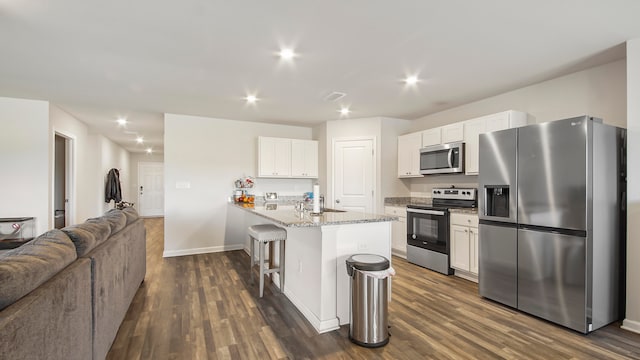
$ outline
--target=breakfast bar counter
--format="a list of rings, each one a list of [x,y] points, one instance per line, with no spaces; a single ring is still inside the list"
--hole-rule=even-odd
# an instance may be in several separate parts
[[[249,249],[250,243],[245,231],[249,226],[264,223],[271,223],[284,228],[287,232],[287,238],[285,242],[285,277],[284,294],[301,312],[319,333],[338,329],[340,325],[349,324],[349,304],[350,288],[345,262],[352,254],[367,253],[383,256],[391,261],[391,222],[398,219],[392,216],[362,213],[353,211],[339,212],[325,212],[319,215],[313,215],[308,212],[297,212],[293,205],[272,204],[254,205],[230,203],[228,207],[226,232],[225,237],[230,242],[242,237],[245,241],[245,251]],[[275,286],[280,286],[278,274],[273,274]],[[275,263],[279,263],[278,251],[274,251]]]

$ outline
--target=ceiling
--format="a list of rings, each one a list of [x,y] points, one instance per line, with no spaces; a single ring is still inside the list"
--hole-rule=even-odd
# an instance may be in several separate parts
[[[340,0],[306,1],[294,0],[180,1],[0,0],[0,96],[48,100],[134,153],[151,145],[157,153],[163,150],[163,113],[189,114],[218,118],[309,126],[341,118],[338,109],[346,106],[351,109],[350,118],[381,116],[414,119],[452,107],[625,57],[624,41],[640,37],[640,0],[560,0],[528,1],[498,0]],[[292,47],[297,55],[291,63],[281,60],[276,54],[282,47]],[[411,88],[401,80],[416,73],[421,81]],[[335,91],[348,94],[339,101],[329,101],[324,98]],[[247,105],[243,98],[254,93],[259,99],[255,105]],[[117,126],[115,120],[124,115],[129,122],[125,129]],[[136,135],[145,136],[144,146],[134,144]]]

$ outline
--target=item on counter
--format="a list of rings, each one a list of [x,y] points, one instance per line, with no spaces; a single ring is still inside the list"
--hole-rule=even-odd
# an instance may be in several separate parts
[[[246,188],[253,188],[255,181],[253,177],[243,177],[245,178],[240,178],[234,181],[234,184],[235,188],[239,189]]]
[[[253,204],[255,201],[255,196],[253,195],[245,194],[243,193],[242,195],[235,197],[237,196],[234,196],[234,200],[239,203],[244,203]]]
[[[321,210],[320,205],[319,184],[315,184],[313,187],[313,194],[312,192],[313,200],[313,213],[318,214],[319,214]]]

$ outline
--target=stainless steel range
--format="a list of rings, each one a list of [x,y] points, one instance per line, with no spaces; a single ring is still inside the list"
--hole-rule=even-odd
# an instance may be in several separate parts
[[[473,188],[451,188],[433,188],[432,193],[432,202],[426,205],[407,205],[407,260],[412,263],[447,275],[454,274],[449,265],[450,242],[449,237],[449,208],[475,208],[477,204],[477,190]]]

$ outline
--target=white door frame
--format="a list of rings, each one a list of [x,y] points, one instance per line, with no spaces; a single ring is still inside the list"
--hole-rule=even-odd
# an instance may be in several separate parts
[[[331,180],[330,178],[331,189],[329,198],[329,202],[325,202],[325,206],[332,207],[335,203],[335,166],[336,162],[335,155],[335,147],[337,142],[371,140],[373,152],[372,160],[373,162],[372,166],[373,178],[372,185],[374,193],[372,197],[372,213],[377,213],[377,202],[376,198],[378,190],[377,183],[378,174],[377,170],[378,156],[378,150],[375,136],[357,136],[353,137],[336,137],[332,138],[331,155]]]
[[[54,173],[55,171],[55,136],[58,135],[65,139],[65,151],[66,155],[65,162],[65,193],[67,201],[65,205],[65,225],[68,226],[75,224],[76,200],[76,157],[75,150],[76,136],[54,129],[51,140],[51,148],[50,161],[51,165],[50,174],[50,179],[55,179]],[[55,181],[53,180],[50,185],[49,222],[48,228],[54,228],[55,195]]]
[[[142,210],[142,201],[140,193],[140,186],[142,181],[141,172],[141,166],[148,165],[154,165],[161,164],[164,170],[164,162],[160,161],[140,161],[137,165],[137,183],[135,188],[137,195],[137,208],[141,215],[144,216],[154,217],[159,216],[164,216],[164,208],[162,214],[163,215],[143,215],[141,214]],[[164,171],[163,172],[163,185],[164,183]],[[163,199],[165,192],[163,188]],[[164,203],[164,198],[163,201]]]

